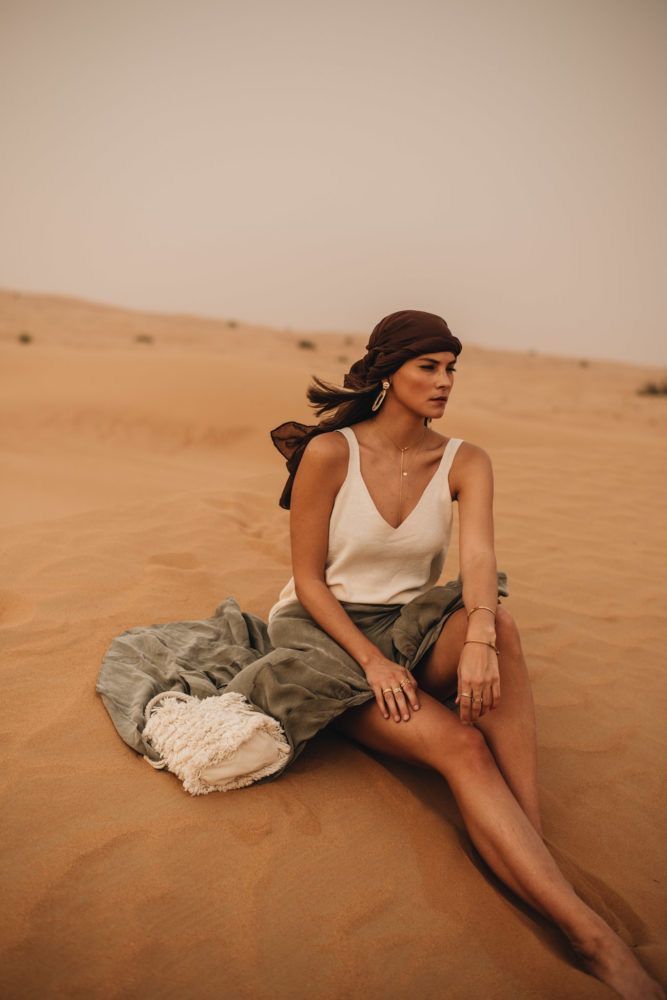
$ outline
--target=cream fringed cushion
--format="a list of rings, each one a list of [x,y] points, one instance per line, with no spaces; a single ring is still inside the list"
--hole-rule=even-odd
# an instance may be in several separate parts
[[[143,738],[164,758],[157,765],[144,754],[144,759],[155,768],[167,768],[182,781],[184,789],[194,796],[244,787],[280,769],[290,754],[290,746],[278,720],[253,709],[242,694],[235,692],[200,699],[182,692],[166,691],[154,696],[146,705]]]

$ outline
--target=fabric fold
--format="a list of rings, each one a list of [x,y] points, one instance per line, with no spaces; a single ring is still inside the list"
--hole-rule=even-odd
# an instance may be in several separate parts
[[[96,687],[117,731],[125,743],[159,769],[171,770],[184,780],[187,765],[192,789],[214,786],[213,791],[276,779],[296,760],[309,741],[339,715],[376,697],[360,664],[316,623],[297,599],[278,610],[268,625],[261,617],[241,609],[235,597],[228,596],[209,618],[132,627],[113,639],[103,658]],[[463,605],[461,578],[434,587],[405,604],[365,604],[340,602],[350,619],[387,657],[412,671],[436,641],[448,617]],[[498,595],[508,596],[506,573],[498,570]],[[453,697],[442,702],[456,713]],[[165,700],[157,697],[164,692],[172,696]],[[150,707],[163,706],[152,715]],[[159,715],[165,725],[152,720]]]

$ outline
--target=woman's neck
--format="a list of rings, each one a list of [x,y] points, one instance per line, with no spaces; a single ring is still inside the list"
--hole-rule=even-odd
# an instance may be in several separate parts
[[[411,413],[389,415],[387,414],[380,415],[369,418],[368,424],[377,433],[383,436],[385,440],[393,442],[396,447],[403,449],[409,449],[425,441],[429,434],[429,429],[424,423],[424,418],[416,417]]]

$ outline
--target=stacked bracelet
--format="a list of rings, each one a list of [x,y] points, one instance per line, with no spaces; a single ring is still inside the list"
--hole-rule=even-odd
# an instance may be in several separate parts
[[[479,609],[489,610],[495,617],[496,613],[494,609],[484,606],[479,605],[472,608],[472,609],[466,613],[469,620],[471,614],[475,611]]]
[[[491,647],[496,652],[497,656],[499,652],[495,643],[487,640],[466,639],[463,643],[472,642],[477,642],[485,644]],[[479,605],[472,608],[467,614],[468,620],[473,612],[479,609],[488,610],[496,617],[496,612],[491,608]]]
[[[482,640],[468,639],[464,641],[464,644],[471,642],[476,642],[488,645],[498,654],[500,653],[496,645],[492,641]]]

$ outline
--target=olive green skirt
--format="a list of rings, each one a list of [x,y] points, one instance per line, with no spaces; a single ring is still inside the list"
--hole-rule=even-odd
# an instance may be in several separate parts
[[[241,609],[234,596],[228,596],[208,619],[156,624],[131,628],[113,639],[102,660],[96,687],[120,737],[134,750],[156,762],[161,757],[143,736],[145,706],[157,693],[177,690],[199,698],[239,691],[254,710],[269,715],[280,723],[291,750],[282,768],[254,783],[275,780],[299,755],[309,740],[340,714],[375,697],[361,666],[315,621],[297,600],[281,607],[267,624],[261,617]],[[405,604],[375,604],[340,602],[352,621],[389,659],[413,671],[436,641],[448,617],[463,606],[461,577],[434,587]],[[506,572],[498,571],[498,596],[508,596]],[[457,712],[454,693],[443,704]]]

